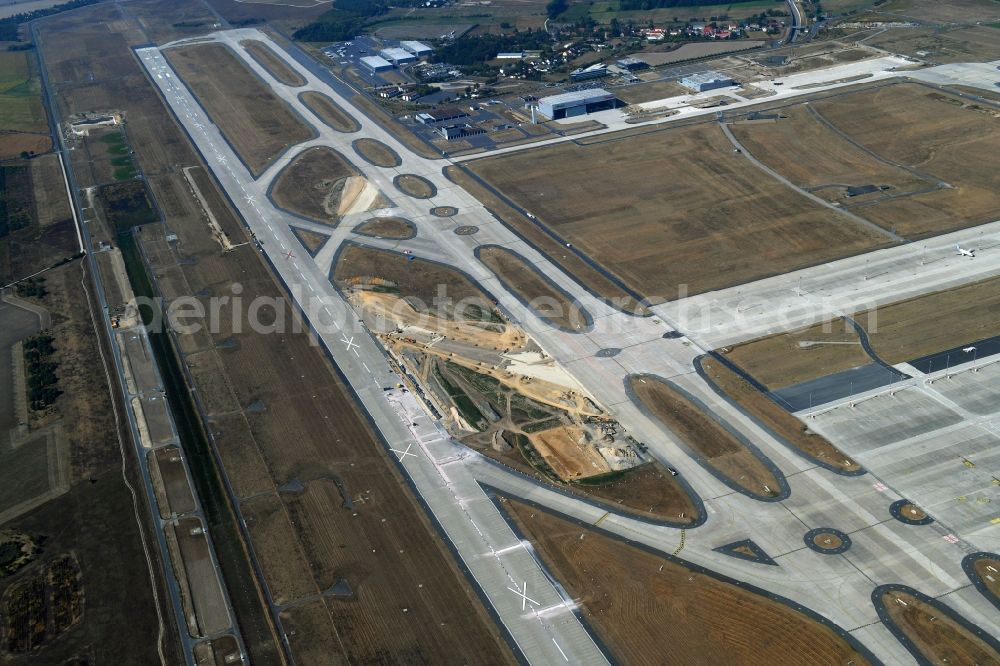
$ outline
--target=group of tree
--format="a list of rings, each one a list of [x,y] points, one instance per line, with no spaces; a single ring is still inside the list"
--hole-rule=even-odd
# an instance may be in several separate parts
[[[30,277],[17,283],[15,287],[15,292],[18,297],[27,298],[43,299],[48,292],[45,286],[45,278],[40,276],[38,277]]]
[[[689,7],[707,6],[719,4],[717,0],[620,0],[620,9],[624,11],[648,10],[660,8]],[[753,2],[757,0],[729,0],[728,4],[736,4],[746,2]]]
[[[295,31],[292,36],[297,40],[309,42],[332,42],[349,40],[359,33],[366,22],[385,13],[389,8],[387,3],[381,0],[337,0],[335,8],[323,13],[313,22]]]
[[[43,410],[55,402],[62,392],[57,388],[58,376],[56,372],[59,364],[51,360],[51,356],[55,353],[54,338],[47,333],[43,332],[29,338],[22,343],[25,367],[27,373],[28,397],[31,409],[37,411]]]
[[[71,0],[67,2],[49,7],[21,13],[0,19],[0,41],[19,41],[18,30],[20,24],[69,10],[75,9],[96,3],[101,0]]]
[[[546,31],[529,29],[522,31],[515,31],[509,34],[487,34],[463,37],[440,45],[436,50],[433,57],[434,62],[444,62],[459,66],[474,66],[493,59],[501,52],[516,52],[526,50],[536,50],[543,51],[551,48],[552,40]]]

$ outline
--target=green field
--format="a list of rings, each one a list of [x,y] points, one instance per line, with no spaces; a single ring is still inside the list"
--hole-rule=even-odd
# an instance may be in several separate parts
[[[657,24],[703,20],[739,20],[772,9],[784,11],[788,5],[780,0],[752,0],[748,2],[718,4],[699,6],[660,8],[643,11],[639,10],[621,11],[619,0],[586,0],[582,2],[571,3],[569,9],[558,19],[569,21],[581,20],[589,15],[594,20],[600,23],[609,23],[614,17],[621,21],[632,21],[638,24],[645,23],[650,20]]]
[[[40,95],[40,85],[37,76],[33,76],[29,59],[34,57],[31,52],[0,52],[0,129],[13,131],[32,132],[47,132],[47,122]]]

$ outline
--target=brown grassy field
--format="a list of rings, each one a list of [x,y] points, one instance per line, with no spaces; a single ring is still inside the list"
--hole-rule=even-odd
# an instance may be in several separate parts
[[[366,221],[355,227],[354,232],[362,234],[387,238],[398,239],[405,239],[410,238],[415,234],[416,229],[413,223],[402,218],[394,217],[375,217]]]
[[[420,199],[427,199],[433,197],[436,193],[436,187],[429,181],[419,176],[412,174],[403,174],[394,178],[394,183],[400,191],[409,196]]]
[[[643,406],[706,464],[733,483],[756,497],[772,497],[778,493],[781,484],[772,472],[749,448],[709,415],[699,409],[686,398],[663,382],[651,376],[629,376],[629,385]]]
[[[861,346],[859,338],[854,329],[842,319],[836,319],[806,328],[765,337],[735,346],[727,352],[727,357],[763,384],[769,389],[776,389],[866,364],[872,362]],[[827,344],[808,344],[815,342]],[[844,342],[851,344],[836,344]]]
[[[874,350],[889,363],[897,363],[917,358],[960,345],[1000,334],[1000,277],[985,280],[949,290],[928,294],[886,306],[857,318],[867,331]]]
[[[189,87],[252,173],[258,176],[277,157],[289,147],[313,137],[313,132],[271,90],[265,83],[254,75],[231,50],[221,44],[198,44],[166,50],[164,54],[177,73]]]
[[[322,646],[331,635],[337,652],[323,656],[325,660],[364,663],[385,660],[508,662],[510,657],[497,632],[399,476],[361,414],[322,354],[303,332],[272,335],[233,331],[230,310],[223,308],[219,333],[180,343],[195,353],[218,357],[217,370],[195,374],[196,386],[223,383],[229,393],[210,390],[204,403],[224,467],[238,495],[255,495],[246,508],[252,543],[269,586],[291,603],[304,602],[344,578],[356,593],[351,599],[329,601],[329,613],[316,615],[315,641]],[[196,223],[171,226],[182,239],[186,256],[198,257],[196,263],[179,265],[172,246],[146,232],[144,242],[169,299],[184,293],[226,294],[235,279],[244,286],[243,297],[275,297],[280,294],[253,249],[247,246],[223,255]],[[310,635],[300,635],[293,643],[297,659],[317,654]],[[277,492],[277,487],[295,480],[303,485],[302,492]],[[223,349],[214,346],[223,341],[231,341]]]
[[[499,246],[483,246],[478,252],[479,259],[498,276],[500,280],[526,303],[537,316],[551,325],[567,331],[576,331],[588,326],[587,315],[571,296],[545,279],[537,268],[529,264],[518,255]]]
[[[357,153],[364,159],[373,165],[385,168],[398,167],[401,163],[401,159],[389,146],[377,140],[368,138],[365,138],[354,141],[353,145]]]
[[[1000,576],[996,573],[1000,568],[1000,559],[993,557],[981,557],[974,562],[974,569],[983,584],[996,599],[1000,599]]]
[[[179,515],[192,511],[195,507],[195,501],[187,477],[180,450],[176,447],[169,446],[158,449],[150,455],[163,482],[165,496],[167,501],[165,506],[160,507],[163,518],[168,518],[171,513]]]
[[[697,663],[738,664],[868,664],[866,659],[829,628],[776,601],[698,571],[691,570],[677,560],[658,556],[589,530],[545,512],[511,500],[503,504],[522,532],[533,542],[545,566],[578,602],[587,621],[592,625],[616,662],[634,664],[693,664]]]
[[[930,22],[943,23],[961,23],[979,20],[1000,20],[1000,10],[992,0],[950,0],[944,3],[934,0],[890,0],[890,2],[879,6],[879,10],[901,14],[908,17]]]
[[[271,195],[276,204],[283,209],[321,223],[336,226],[340,218],[338,211],[346,181],[349,177],[359,175],[359,171],[338,152],[327,147],[315,147],[298,154],[275,180]]]
[[[349,133],[360,130],[360,124],[351,116],[342,109],[328,96],[322,93],[313,91],[307,91],[299,94],[299,99],[328,126],[340,132]]]
[[[293,228],[292,230],[296,237],[311,254],[315,255],[330,237],[317,232]]]
[[[502,200],[476,180],[460,167],[448,166],[444,170],[446,177],[466,190],[506,224],[540,251],[591,292],[613,303],[623,311],[638,314],[646,313],[646,309],[624,290],[581,258],[548,235],[535,223]]]
[[[581,146],[566,143],[470,162],[471,169],[537,216],[539,220],[619,277],[632,288],[656,302],[725,287],[869,250],[885,243],[881,237],[797,195],[777,181],[767,178],[744,157],[736,154],[718,126],[707,124],[671,129]]]
[[[989,645],[933,606],[904,591],[894,590],[883,593],[882,599],[890,619],[912,643],[929,663],[976,664],[991,664],[1000,663],[1000,655]],[[900,604],[897,600],[901,600],[905,605]],[[974,622],[976,618],[967,618]]]
[[[906,170],[883,163],[832,131],[812,114],[808,105],[799,105],[781,110],[782,115],[787,116],[772,123],[732,124],[732,131],[751,154],[801,187],[815,190],[815,194],[828,200],[849,204],[874,196],[897,195],[925,189],[938,181],[918,178]],[[848,198],[846,186],[862,186],[866,185],[886,186],[890,188],[883,193]]]
[[[981,165],[990,163],[1000,148],[1000,120],[990,111],[973,103],[915,84],[900,84],[817,102],[812,105],[822,117],[874,153],[886,159],[915,168],[949,183],[953,188],[886,201],[875,205],[856,208],[855,212],[886,228],[894,228],[907,238],[918,238],[992,221],[1000,217],[1000,173],[993,169],[982,169]]]
[[[341,252],[339,260],[334,268],[334,279],[341,284],[348,283],[355,279],[376,278],[395,284],[401,297],[407,298],[418,310],[431,310],[435,300],[441,293],[439,287],[444,286],[443,296],[455,302],[467,299],[481,302],[483,306],[492,309],[492,304],[483,292],[469,280],[446,267],[417,259],[410,261],[403,255],[376,249],[357,246],[349,246]]]
[[[810,431],[807,426],[757,390],[749,383],[724,365],[709,357],[705,357],[702,362],[702,366],[711,381],[721,390],[750,414],[758,419],[787,442],[808,455],[845,472],[856,472],[862,467],[823,437]]]
[[[276,80],[288,86],[299,87],[305,85],[306,81],[298,72],[293,69],[265,43],[258,40],[245,40],[240,43],[256,62],[266,69]]]

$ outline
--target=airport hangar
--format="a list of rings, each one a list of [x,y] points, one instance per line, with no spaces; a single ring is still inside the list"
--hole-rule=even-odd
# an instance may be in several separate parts
[[[621,104],[612,93],[602,89],[590,89],[560,94],[543,98],[538,101],[538,112],[544,116],[553,120],[585,115],[593,112],[616,108]]]

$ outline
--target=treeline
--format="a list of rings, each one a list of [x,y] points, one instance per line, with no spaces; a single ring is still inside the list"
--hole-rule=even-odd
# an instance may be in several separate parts
[[[29,403],[32,410],[39,411],[44,409],[54,403],[62,392],[55,386],[59,379],[55,372],[59,365],[49,359],[56,352],[53,343],[54,337],[43,332],[29,338],[22,343],[27,378]]]
[[[620,8],[622,11],[647,10],[661,8],[690,7],[707,6],[719,4],[718,0],[620,0]],[[757,0],[729,0],[727,4],[735,4],[745,2],[753,2]]]
[[[438,47],[433,56],[434,62],[444,62],[459,66],[470,66],[494,59],[499,52],[514,52],[526,50],[543,50],[551,47],[551,37],[544,31],[529,31],[519,32],[508,35],[488,34],[472,37],[463,37]]]
[[[297,40],[311,42],[332,42],[349,40],[361,32],[363,25],[370,19],[384,14],[388,9],[388,4],[379,0],[338,0],[335,8],[330,10],[319,16],[317,20],[295,31],[292,36]]]
[[[18,41],[18,26],[25,22],[45,17],[65,11],[95,4],[100,0],[72,0],[68,2],[39,10],[17,14],[0,20],[0,41]]]

